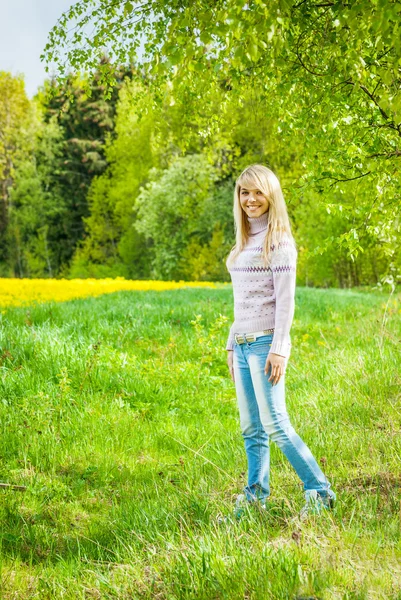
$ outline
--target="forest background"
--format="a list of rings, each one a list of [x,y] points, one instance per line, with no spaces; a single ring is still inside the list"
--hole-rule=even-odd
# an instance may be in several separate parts
[[[31,101],[25,94],[23,79],[0,71],[0,277],[59,278],[123,276],[132,279],[229,281],[224,260],[235,240],[232,206],[235,179],[246,165],[259,161],[271,167],[280,177],[298,249],[298,283],[311,287],[395,286],[401,277],[399,201],[400,197],[399,141],[401,130],[399,4],[385,1],[353,3],[310,3],[265,2],[184,3],[179,11],[173,2],[151,2],[154,19],[136,19],[143,7],[127,1],[95,9],[86,1],[76,3],[55,26],[43,57],[61,63],[61,50],[71,69],[46,82]],[[134,48],[139,33],[148,35],[144,60],[132,56],[115,32],[118,25]],[[95,31],[82,47],[83,28],[91,21]],[[71,20],[76,24],[69,40],[65,37]],[[99,54],[106,46],[108,58]]]

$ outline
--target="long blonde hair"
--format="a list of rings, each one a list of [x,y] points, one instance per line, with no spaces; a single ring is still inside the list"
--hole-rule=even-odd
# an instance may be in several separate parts
[[[226,260],[226,266],[229,267],[236,259],[247,243],[249,236],[249,224],[247,215],[241,206],[240,197],[241,187],[245,187],[248,189],[259,189],[264,195],[269,202],[267,231],[263,246],[263,262],[266,268],[270,263],[271,257],[271,245],[277,246],[286,233],[292,240],[296,246],[292,233],[286,205],[279,180],[275,174],[266,166],[259,164],[253,164],[244,169],[236,181],[234,193],[234,201],[233,208],[236,236],[236,242]]]

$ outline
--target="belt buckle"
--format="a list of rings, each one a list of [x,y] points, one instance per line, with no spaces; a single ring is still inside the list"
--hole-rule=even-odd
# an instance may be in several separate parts
[[[248,333],[244,334],[235,334],[235,340],[237,344],[242,344],[246,342],[254,342],[256,339],[256,335],[253,333]]]

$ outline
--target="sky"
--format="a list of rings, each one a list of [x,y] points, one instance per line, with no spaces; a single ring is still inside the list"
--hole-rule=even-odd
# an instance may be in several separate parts
[[[30,98],[36,93],[38,86],[42,85],[48,75],[45,71],[44,65],[39,58],[47,41],[47,35],[63,12],[76,2],[72,0],[0,0],[0,21],[1,25],[0,46],[0,71],[7,71],[15,75],[23,73],[27,94]]]

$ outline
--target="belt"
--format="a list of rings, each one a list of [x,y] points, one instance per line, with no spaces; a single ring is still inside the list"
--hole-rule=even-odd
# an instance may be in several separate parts
[[[235,341],[237,344],[242,344],[246,342],[251,342],[255,341],[258,337],[266,335],[272,333],[274,333],[274,329],[275,328],[271,329],[250,333],[240,334],[236,334],[234,335]]]

